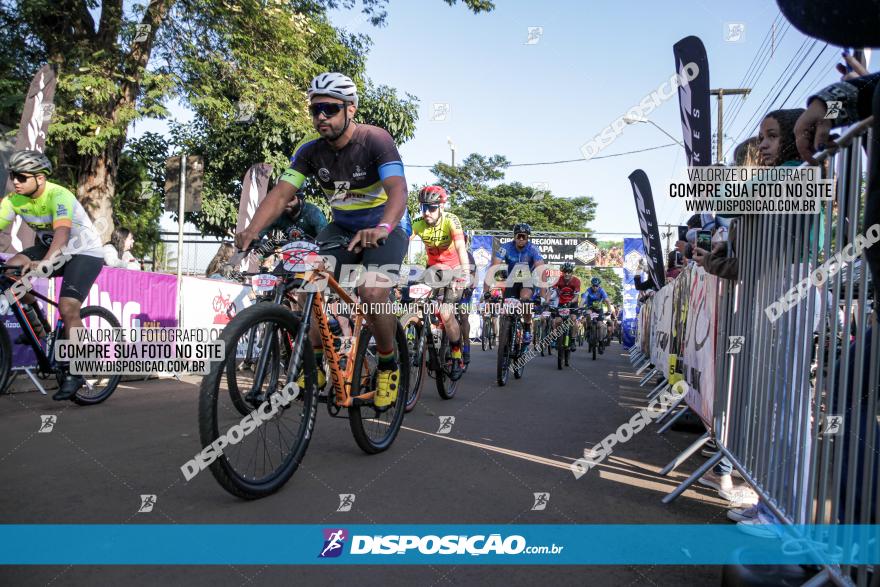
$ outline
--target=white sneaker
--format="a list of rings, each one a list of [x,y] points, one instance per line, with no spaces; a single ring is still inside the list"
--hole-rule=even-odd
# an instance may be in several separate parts
[[[758,509],[756,505],[745,508],[738,508],[727,510],[727,516],[731,521],[738,522],[754,519],[758,516]]]
[[[710,470],[699,479],[699,483],[703,485],[714,489],[720,492],[733,489],[733,484],[731,475],[719,475]]]
[[[748,485],[742,484],[726,490],[719,490],[719,496],[729,501],[730,507],[737,508],[757,505],[759,498],[758,494]]]
[[[737,523],[737,528],[745,533],[756,537],[765,538],[776,538],[782,536],[777,526],[778,522],[773,518],[767,517],[763,514],[759,513],[756,517],[750,520],[741,521]]]

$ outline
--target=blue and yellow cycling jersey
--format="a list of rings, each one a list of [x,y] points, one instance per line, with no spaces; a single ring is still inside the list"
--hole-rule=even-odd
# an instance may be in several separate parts
[[[404,170],[400,155],[391,135],[382,128],[358,123],[349,142],[341,150],[336,150],[316,133],[306,137],[296,148],[289,167],[279,179],[300,188],[308,175],[316,178],[332,209],[333,222],[344,229],[354,231],[374,227],[381,222],[388,196],[384,189],[383,182],[386,178],[397,176],[404,177]],[[406,211],[400,221],[400,226],[411,235],[411,223],[409,215]]]

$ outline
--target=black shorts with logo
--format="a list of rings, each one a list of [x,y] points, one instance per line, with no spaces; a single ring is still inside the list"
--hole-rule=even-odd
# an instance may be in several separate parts
[[[342,265],[364,265],[368,270],[377,270],[383,265],[395,265],[394,269],[388,271],[396,281],[399,275],[400,267],[408,249],[409,239],[404,230],[398,225],[387,237],[382,245],[374,248],[367,248],[358,253],[347,251],[347,247],[336,247],[328,250],[320,249],[319,254],[335,257],[334,278],[339,281]],[[352,237],[357,233],[341,227],[332,221],[322,229],[315,239],[319,243],[335,239],[341,236]]]
[[[59,268],[52,273],[50,277],[62,277],[62,285],[57,297],[60,298],[65,297],[77,299],[80,303],[84,301],[105,264],[102,258],[84,255],[73,255]],[[49,250],[47,246],[40,244],[36,244],[25,249],[20,253],[35,261],[40,261],[45,257]]]

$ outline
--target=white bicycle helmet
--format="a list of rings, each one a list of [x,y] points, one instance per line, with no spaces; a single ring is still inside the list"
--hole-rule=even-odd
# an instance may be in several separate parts
[[[329,72],[318,75],[312,80],[307,93],[309,99],[317,95],[321,95],[330,96],[348,102],[358,105],[357,87],[349,77],[343,74],[335,72]]]

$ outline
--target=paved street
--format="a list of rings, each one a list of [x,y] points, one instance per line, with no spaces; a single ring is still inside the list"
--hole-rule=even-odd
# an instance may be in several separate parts
[[[499,389],[494,382],[494,355],[473,347],[473,360],[455,399],[442,401],[428,378],[417,408],[405,418],[403,430],[390,451],[369,457],[356,446],[347,423],[320,410],[314,437],[300,470],[278,494],[248,503],[226,494],[207,470],[186,483],[179,467],[200,450],[197,423],[198,379],[125,382],[105,404],[89,408],[57,403],[34,392],[0,396],[2,441],[0,510],[5,523],[202,524],[276,523],[341,525],[357,523],[594,524],[724,523],[724,510],[714,493],[698,487],[668,507],[659,499],[699,463],[694,459],[668,479],[656,472],[696,437],[692,434],[671,431],[661,438],[652,424],[577,481],[567,466],[645,405],[646,388],[640,388],[620,345],[616,343],[594,363],[582,349],[573,355],[572,368],[558,372],[555,357],[536,357],[526,368],[524,378]],[[721,571],[714,567],[538,567],[436,566],[317,568],[315,567],[231,566],[205,567],[0,567],[0,584],[9,585],[269,585],[332,585],[355,580],[361,585],[528,585],[540,582],[556,585],[718,585]],[[58,415],[52,433],[37,433],[43,413]],[[152,513],[138,513],[141,493],[157,495]],[[356,495],[351,512],[338,512],[341,493]],[[533,511],[537,491],[550,493],[545,510]],[[438,435],[440,417],[456,416],[451,431]],[[46,542],[46,550],[63,550],[65,545]],[[315,549],[314,543],[289,547]]]

